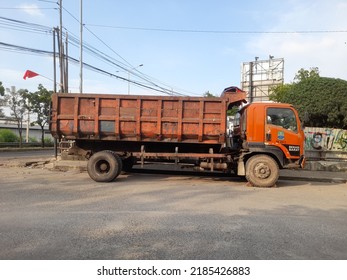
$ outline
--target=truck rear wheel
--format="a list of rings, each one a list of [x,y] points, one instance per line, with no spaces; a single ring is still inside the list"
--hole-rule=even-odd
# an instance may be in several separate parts
[[[112,181],[120,174],[122,167],[122,162],[119,156],[111,151],[102,151],[96,153],[92,155],[88,162],[87,166],[87,170],[89,175],[94,181],[99,182],[108,182]]]
[[[246,178],[249,183],[256,187],[271,187],[275,185],[278,179],[279,175],[279,168],[277,163],[272,157],[265,155],[255,155],[250,158],[246,163]]]

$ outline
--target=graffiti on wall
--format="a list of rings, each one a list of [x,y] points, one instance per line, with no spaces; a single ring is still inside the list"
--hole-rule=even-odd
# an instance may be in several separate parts
[[[340,151],[347,151],[347,130],[340,129],[326,128],[306,127],[304,131],[305,133],[305,149],[310,150],[319,150]]]

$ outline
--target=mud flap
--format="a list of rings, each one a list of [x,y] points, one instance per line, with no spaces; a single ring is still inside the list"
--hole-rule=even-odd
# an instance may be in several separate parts
[[[237,175],[241,176],[245,176],[246,175],[244,162],[243,161],[243,157],[241,157],[238,161]]]
[[[298,163],[303,170],[305,166],[306,159],[304,155],[301,155],[300,159],[299,159]]]

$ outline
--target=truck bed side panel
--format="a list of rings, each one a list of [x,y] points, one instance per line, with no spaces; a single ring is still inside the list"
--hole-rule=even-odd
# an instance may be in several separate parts
[[[226,128],[226,112],[231,100],[227,94],[220,98],[177,97],[155,96],[140,96],[93,94],[77,94],[55,93],[52,98],[52,107],[50,128],[52,133],[55,137],[70,139],[84,139],[107,140],[165,142],[181,142],[217,144],[224,143]]]

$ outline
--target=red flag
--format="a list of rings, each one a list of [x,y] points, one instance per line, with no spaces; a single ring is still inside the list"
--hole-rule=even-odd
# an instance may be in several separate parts
[[[36,73],[32,71],[28,70],[27,69],[23,77],[23,79],[27,80],[25,79],[27,78],[32,78],[39,75],[39,74]]]

